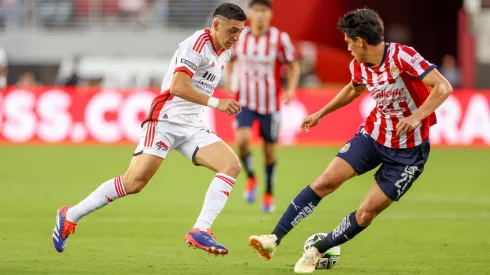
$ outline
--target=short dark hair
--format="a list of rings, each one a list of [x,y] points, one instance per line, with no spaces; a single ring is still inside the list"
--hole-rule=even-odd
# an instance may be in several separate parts
[[[230,20],[246,21],[247,17],[244,11],[237,5],[230,3],[223,3],[217,7],[213,15],[213,17],[220,16]]]
[[[354,40],[359,37],[367,41],[368,45],[376,45],[384,41],[384,25],[378,13],[373,10],[366,8],[358,9],[350,12],[345,15],[339,20],[337,28],[346,34],[350,38]]]
[[[249,3],[249,7],[251,7],[256,4],[258,4],[266,6],[270,8],[272,8],[272,4],[271,1],[267,0],[251,0]]]

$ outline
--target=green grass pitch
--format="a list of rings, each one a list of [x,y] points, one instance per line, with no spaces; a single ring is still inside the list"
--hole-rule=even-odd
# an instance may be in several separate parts
[[[103,182],[124,172],[129,162],[134,147],[72,147],[2,146],[0,150],[0,274],[237,274],[291,274],[306,238],[315,233],[331,231],[345,215],[356,209],[372,184],[372,173],[351,180],[332,195],[324,199],[314,213],[298,225],[283,241],[272,260],[268,262],[256,255],[248,246],[248,235],[269,233],[295,195],[322,172],[336,152],[336,148],[290,147],[279,149],[276,191],[277,211],[273,214],[262,214],[259,203],[248,205],[242,198],[244,175],[239,178],[225,208],[215,223],[213,229],[219,241],[228,247],[230,254],[224,257],[211,256],[202,251],[188,248],[184,242],[184,236],[194,223],[200,211],[205,193],[213,176],[212,172],[197,167],[177,153],[171,153],[155,177],[140,194],[122,199],[84,218],[80,223],[75,234],[71,236],[64,253],[60,254],[53,249],[50,237],[54,225],[56,209],[61,205],[77,203]],[[332,270],[314,272],[323,274],[490,274],[490,181],[486,173],[490,168],[490,149],[433,149],[424,173],[404,197],[385,212],[365,231],[350,242],[342,246],[342,254],[338,265]],[[258,173],[262,179],[263,171],[260,150],[256,147],[255,155]]]

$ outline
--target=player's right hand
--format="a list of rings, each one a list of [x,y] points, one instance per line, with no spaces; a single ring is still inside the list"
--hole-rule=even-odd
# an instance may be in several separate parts
[[[313,127],[317,125],[321,119],[321,118],[320,114],[316,113],[314,113],[304,118],[301,124],[301,128],[304,133],[308,133],[310,127]]]
[[[227,113],[228,115],[232,115],[236,114],[241,111],[241,107],[240,103],[234,100],[230,99],[220,99],[218,104],[217,108],[219,111]]]

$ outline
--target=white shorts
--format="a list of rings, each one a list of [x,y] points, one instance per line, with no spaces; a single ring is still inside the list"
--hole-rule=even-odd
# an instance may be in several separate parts
[[[215,133],[204,126],[187,126],[165,121],[150,121],[145,123],[142,128],[142,134],[138,145],[132,156],[147,154],[154,155],[161,158],[166,158],[167,154],[174,149],[182,154],[189,159],[192,160],[195,165],[199,165],[195,161],[195,154],[197,153],[198,149],[222,140]]]

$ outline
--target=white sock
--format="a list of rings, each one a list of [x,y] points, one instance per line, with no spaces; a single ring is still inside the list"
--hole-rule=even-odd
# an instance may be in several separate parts
[[[215,177],[211,183],[209,188],[205,196],[204,204],[200,214],[193,228],[205,231],[210,228],[216,218],[223,208],[235,183],[235,179],[229,176],[222,173],[218,173]]]
[[[115,178],[107,181],[102,184],[86,198],[76,205],[70,208],[67,212],[67,220],[77,224],[81,218],[86,215],[108,204],[114,200],[118,198],[126,196],[124,185],[122,183],[122,178],[123,177],[119,176]]]

